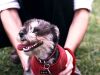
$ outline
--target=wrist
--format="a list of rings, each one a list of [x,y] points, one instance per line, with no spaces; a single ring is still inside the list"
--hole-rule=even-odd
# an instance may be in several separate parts
[[[69,52],[70,53],[74,56],[75,55],[73,51],[74,50],[69,49],[71,48],[66,47],[65,49],[64,47],[64,50]]]

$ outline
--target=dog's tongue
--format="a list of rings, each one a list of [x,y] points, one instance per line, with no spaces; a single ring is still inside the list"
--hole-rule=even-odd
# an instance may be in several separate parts
[[[28,51],[32,48],[33,49],[43,44],[43,41],[39,41],[33,44],[18,44],[17,49],[21,51],[24,49],[24,51]]]
[[[19,50],[23,50],[24,46],[25,47],[27,46],[23,44],[18,44],[17,49]]]

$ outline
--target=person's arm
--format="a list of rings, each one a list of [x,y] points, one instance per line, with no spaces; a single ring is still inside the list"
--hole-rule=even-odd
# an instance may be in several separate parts
[[[18,13],[16,9],[7,9],[0,12],[0,17],[3,24],[3,26],[7,34],[15,49],[16,49],[19,56],[21,60],[23,68],[26,69],[28,68],[28,65],[26,60],[29,58],[22,52],[24,51],[20,51],[17,49],[17,45],[20,43],[16,40],[18,39],[16,38],[18,34],[19,30],[22,25],[21,21],[18,15]]]
[[[64,48],[68,48],[73,52],[75,52],[75,49],[78,47],[84,36],[84,35],[86,32],[88,25],[89,15],[89,11],[88,11],[85,9],[81,9],[76,11],[71,25],[69,31],[67,39],[65,43],[65,44]],[[72,70],[71,69],[68,71],[66,70],[68,70],[67,67],[71,65],[68,65],[67,63],[66,68],[66,69],[58,74],[61,75],[66,75],[67,73],[67,72],[71,72]],[[72,63],[73,59],[71,56],[68,60],[68,61],[72,61],[69,63]]]
[[[21,8],[20,7],[18,2],[16,1],[18,0],[0,0],[0,18],[3,24],[3,26],[11,42],[17,51],[18,54],[21,60],[23,68],[26,70],[28,67],[28,66],[27,62],[28,58],[24,53],[23,51],[19,51],[17,48],[17,45],[20,43],[16,40],[17,38],[15,37],[17,37],[19,30],[19,29],[22,25],[20,18],[18,14],[17,9]]]
[[[88,27],[89,19],[90,12],[92,9],[92,5],[91,7],[93,0],[87,0],[89,1],[85,0],[74,0],[74,8],[75,12],[74,15],[73,20],[69,29],[68,36],[66,39],[65,45],[64,48],[68,48],[74,53],[76,49],[80,44],[82,40],[83,39]],[[70,66],[66,64],[66,69],[58,74],[61,75],[66,75],[67,74],[66,70],[67,72],[67,66]],[[72,61],[70,60],[74,58],[69,58],[69,61]],[[69,72],[71,71],[70,69]]]
[[[89,15],[92,10],[92,6],[93,0],[74,0],[74,9],[75,13],[73,19],[73,20],[69,29],[69,31],[67,39],[65,43],[64,49],[65,48],[70,48],[74,53],[75,51],[75,50],[80,44],[80,43],[82,40],[86,32],[88,25],[89,19]]]
[[[84,35],[86,32],[88,26],[89,18],[89,14],[90,14],[88,10],[84,9],[78,9],[80,10],[76,10],[72,23],[70,27],[68,35],[64,48],[68,48],[72,50],[74,52],[76,51],[74,50],[78,47],[84,36]]]

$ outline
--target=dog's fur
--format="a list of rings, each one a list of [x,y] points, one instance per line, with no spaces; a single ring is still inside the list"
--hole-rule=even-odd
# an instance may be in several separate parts
[[[53,52],[56,48],[57,43],[58,45],[59,35],[59,31],[58,27],[46,21],[39,19],[32,19],[27,21],[26,21],[20,31],[18,36],[18,40],[22,43],[20,44],[19,44],[18,48],[23,50],[27,55],[31,57],[34,56],[38,59],[43,60],[47,59],[50,55],[52,55]],[[49,60],[45,63],[51,64],[55,63],[55,62],[59,56],[59,53],[56,49],[55,55],[48,59]]]
[[[26,51],[25,53],[30,56],[33,55],[34,55],[39,59],[46,59],[50,53],[51,53],[55,46],[55,44],[59,43],[58,42],[59,37],[58,39],[59,35],[59,29],[54,25],[50,24],[50,23],[43,20],[37,19],[30,19],[32,20],[28,20],[28,21],[24,23],[24,25],[21,29],[19,33],[18,40],[21,41],[22,44],[25,45],[29,45],[34,46],[36,43],[41,42],[42,44],[42,42],[44,43],[39,46],[39,47],[32,49],[34,50]]]

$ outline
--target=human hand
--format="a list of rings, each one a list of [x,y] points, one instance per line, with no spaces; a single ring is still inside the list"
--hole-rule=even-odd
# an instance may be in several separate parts
[[[28,56],[22,51],[20,51],[21,55],[20,54],[21,58],[20,56],[22,64],[24,71],[28,71],[29,69],[29,56]]]
[[[71,75],[72,73],[72,71],[74,67],[73,62],[73,58],[69,51],[67,50],[65,50],[67,57],[67,62],[65,66],[66,67],[64,71],[63,69],[63,71],[58,74],[60,75]]]

